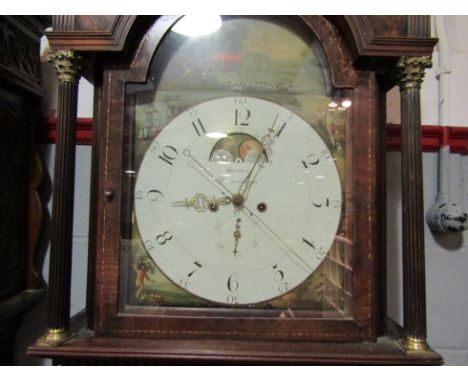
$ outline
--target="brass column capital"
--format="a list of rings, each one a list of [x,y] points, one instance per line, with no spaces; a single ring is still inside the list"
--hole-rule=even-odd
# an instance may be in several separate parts
[[[69,50],[59,50],[57,51],[49,51],[48,62],[54,64],[57,72],[57,77],[59,82],[66,82],[75,83],[75,84],[79,81],[84,63],[84,61],[82,57],[78,55],[73,51]]]
[[[432,68],[432,61],[430,56],[425,56],[423,57],[401,57],[398,62],[396,66],[397,69],[396,74],[399,83],[400,91],[407,89],[414,88],[420,89],[422,83],[424,79],[425,71],[426,68]]]

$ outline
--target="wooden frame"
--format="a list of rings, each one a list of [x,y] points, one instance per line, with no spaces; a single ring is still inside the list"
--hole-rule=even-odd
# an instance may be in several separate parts
[[[394,64],[398,55],[430,53],[434,40],[427,38],[427,30],[418,18],[395,17],[383,25],[380,36],[378,23],[370,17],[330,17],[306,16],[301,19],[319,39],[330,61],[333,85],[338,88],[352,89],[353,107],[347,134],[352,140],[352,183],[353,212],[356,235],[355,249],[357,254],[354,279],[356,308],[353,313],[353,320],[327,320],[299,319],[292,321],[257,317],[243,310],[218,310],[214,313],[208,309],[139,309],[122,312],[119,306],[119,259],[121,196],[121,180],[124,116],[123,111],[125,82],[144,82],[148,65],[156,46],[175,19],[168,17],[161,17],[141,40],[129,62],[126,42],[143,35],[143,19],[123,18],[105,21],[119,34],[85,29],[92,17],[81,18],[80,30],[74,30],[73,22],[67,21],[65,30],[50,33],[51,46],[64,47],[64,36],[69,37],[68,46],[87,52],[122,50],[124,56],[107,59],[103,69],[97,64],[99,74],[96,78],[96,104],[93,182],[91,266],[89,309],[90,327],[93,331],[55,350],[45,350],[40,346],[31,349],[31,354],[52,356],[62,360],[79,357],[125,361],[200,360],[214,362],[264,362],[268,359],[290,363],[314,362],[351,363],[409,363],[432,364],[440,362],[440,357],[425,349],[425,354],[409,354],[393,341],[382,341],[381,336],[389,333],[386,328],[385,291],[385,243],[381,238],[384,228],[384,186],[383,174],[385,146],[383,108],[384,93],[389,83],[376,74],[377,67],[385,71]],[[406,338],[414,332],[424,337],[425,327],[417,316]],[[86,39],[93,36],[95,42],[105,35],[108,41],[87,46]],[[362,349],[375,340],[374,353]],[[343,340],[346,356],[341,352]],[[131,352],[127,358],[124,354],[125,349]],[[237,340],[233,348],[231,340]],[[60,25],[58,17],[55,24]]]
[[[100,163],[99,168],[100,179],[97,194],[101,196],[94,207],[99,213],[94,247],[96,276],[94,303],[96,316],[94,329],[97,336],[196,338],[222,338],[351,341],[376,338],[377,304],[376,266],[379,262],[377,257],[382,255],[377,238],[377,228],[381,225],[377,203],[377,184],[382,174],[376,170],[381,167],[377,160],[378,143],[382,134],[377,123],[376,104],[377,85],[375,77],[369,73],[357,73],[350,65],[350,57],[338,36],[326,21],[318,17],[308,17],[304,19],[304,32],[309,28],[309,33],[316,33],[326,52],[333,52],[330,60],[333,82],[341,87],[355,87],[353,95],[353,113],[349,119],[348,136],[354,142],[347,145],[346,152],[353,153],[347,189],[353,194],[346,196],[354,207],[348,214],[353,214],[356,232],[366,233],[355,236],[354,248],[357,256],[354,272],[354,320],[319,320],[310,318],[287,320],[265,316],[248,310],[163,308],[135,308],[123,311],[119,308],[120,244],[121,233],[118,224],[121,218],[122,163],[123,131],[129,126],[125,122],[123,112],[125,83],[144,81],[151,58],[168,24],[156,22],[143,39],[128,69],[111,65],[104,70],[101,104],[106,108],[98,122]],[[102,196],[109,192],[114,195],[111,200]]]

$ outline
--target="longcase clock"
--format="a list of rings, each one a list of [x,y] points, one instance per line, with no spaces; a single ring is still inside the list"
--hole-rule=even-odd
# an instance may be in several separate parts
[[[76,333],[66,311],[69,303],[69,230],[73,211],[69,200],[59,200],[54,207],[56,237],[52,237],[51,272],[48,332],[30,350],[31,354],[52,357],[59,363],[251,363],[399,363],[438,364],[442,360],[426,343],[422,233],[420,199],[419,87],[435,40],[429,39],[427,17],[165,17],[54,17],[54,28],[48,35],[53,50],[51,58],[58,68],[60,96],[68,101],[57,112],[64,115],[61,128],[63,139],[58,145],[58,160],[67,163],[55,176],[63,179],[53,196],[73,192],[67,189],[73,179],[73,121],[76,116],[76,86],[80,73],[90,74],[96,89],[95,105],[87,324]],[[406,246],[403,254],[405,267],[405,321],[403,329],[387,320],[386,307],[384,179],[385,129],[385,92],[397,83],[402,91],[404,179],[418,179],[414,184],[404,183]]]

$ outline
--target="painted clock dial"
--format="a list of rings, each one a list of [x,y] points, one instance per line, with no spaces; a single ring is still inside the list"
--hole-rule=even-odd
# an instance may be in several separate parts
[[[138,173],[135,188],[135,215],[140,237],[147,251],[161,271],[174,283],[188,292],[207,300],[224,304],[254,304],[281,296],[304,282],[315,270],[325,257],[334,240],[341,216],[342,192],[339,176],[334,159],[323,140],[309,124],[286,108],[272,102],[250,97],[223,97],[204,102],[185,111],[171,121],[156,137],[145,154]]]

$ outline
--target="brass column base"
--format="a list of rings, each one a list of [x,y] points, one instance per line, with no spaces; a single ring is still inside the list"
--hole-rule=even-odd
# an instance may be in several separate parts
[[[429,352],[431,352],[431,350],[425,339],[413,337],[414,336],[409,336],[402,338],[400,341],[401,346],[409,353],[414,354],[425,354]]]
[[[38,339],[37,345],[42,346],[54,347],[59,346],[70,339],[76,336],[76,333],[71,333],[63,329],[49,329],[44,336]]]

